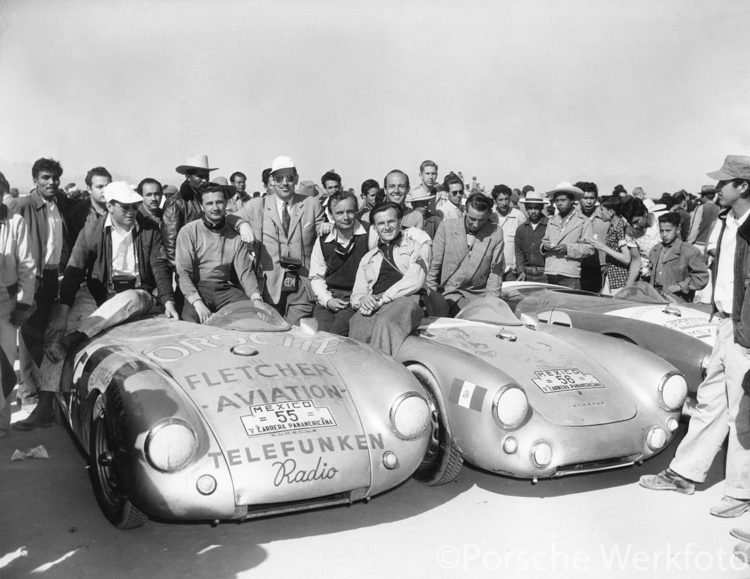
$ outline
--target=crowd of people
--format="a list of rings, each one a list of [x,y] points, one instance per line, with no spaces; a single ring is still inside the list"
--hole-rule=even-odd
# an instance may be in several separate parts
[[[669,470],[642,479],[643,487],[691,493],[696,482],[702,482],[723,439],[730,433],[725,501],[713,514],[730,517],[750,509],[750,424],[746,392],[750,391],[750,300],[745,299],[750,273],[749,228],[750,157],[728,156],[722,170],[709,174],[719,185],[703,187],[697,197],[681,191],[651,201],[638,186],[630,194],[620,185],[603,197],[594,182],[561,183],[543,194],[528,184],[520,190],[497,184],[488,194],[475,178],[469,183],[452,171],[438,183],[438,164],[428,160],[419,167],[420,184],[412,190],[407,172],[391,170],[380,183],[372,178],[362,182],[361,195],[343,187],[341,177],[332,170],[322,176],[320,186],[302,181],[291,157],[279,156],[261,173],[263,191],[251,196],[246,193],[247,177],[241,172],[211,179],[212,168],[206,155],[195,155],[175,169],[184,179],[178,190],[146,177],[135,187],[115,181],[105,167],[95,167],[86,174],[86,195],[70,195],[59,188],[63,169],[56,160],[41,158],[31,168],[34,187],[28,196],[15,195],[0,172],[0,318],[3,385],[0,437],[10,429],[8,397],[15,384],[13,369],[18,347],[25,396],[38,395],[38,404],[29,417],[12,425],[15,430],[26,431],[53,425],[53,398],[60,388],[61,370],[67,351],[113,325],[151,312],[200,324],[229,304],[248,299],[255,307],[292,324],[314,317],[320,329],[360,340],[393,355],[425,316],[451,316],[478,297],[500,298],[503,281],[541,281],[609,296],[641,280],[674,299],[711,303],[720,323],[705,382],[699,387],[697,412]]]

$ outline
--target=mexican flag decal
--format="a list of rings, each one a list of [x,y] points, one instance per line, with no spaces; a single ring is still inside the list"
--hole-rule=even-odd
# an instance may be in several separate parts
[[[472,383],[457,379],[454,379],[450,390],[449,401],[471,410],[481,412],[484,399],[487,393],[487,389]]]

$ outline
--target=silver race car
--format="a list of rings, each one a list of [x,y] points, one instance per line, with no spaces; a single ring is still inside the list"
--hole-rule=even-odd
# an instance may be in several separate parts
[[[716,335],[717,324],[708,313],[689,305],[669,302],[648,284],[640,283],[632,287],[624,288],[613,297],[607,297],[554,285],[525,282],[511,282],[503,284],[502,297],[518,317],[524,313],[534,313],[543,321],[548,321],[550,314],[555,313],[555,323],[614,337],[637,345],[665,359],[679,369],[685,375],[692,393],[696,390],[705,375],[707,364]]]
[[[688,389],[684,376],[671,364],[628,343],[589,332],[543,323],[526,314],[521,322],[502,300],[483,297],[464,308],[455,319],[426,319],[417,334],[407,338],[397,356],[423,384],[430,395],[432,407],[432,427],[428,453],[414,476],[429,485],[443,484],[456,477],[464,459],[484,469],[515,477],[536,479],[620,467],[644,460],[663,450],[673,437]]]
[[[278,315],[243,302],[231,305],[202,325],[153,317],[116,327],[85,343],[67,357],[62,383],[69,388],[60,397],[64,412],[77,439],[88,453],[92,486],[104,515],[119,528],[139,527],[148,516],[174,520],[236,520],[362,500],[392,488],[410,477],[425,456],[429,431],[429,405],[423,388],[401,364],[364,344],[329,334],[288,326]]]

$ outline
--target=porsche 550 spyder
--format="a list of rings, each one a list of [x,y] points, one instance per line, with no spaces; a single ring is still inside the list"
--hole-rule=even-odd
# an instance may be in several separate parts
[[[496,298],[483,298],[466,305],[455,319],[428,317],[415,335],[408,336],[397,356],[421,382],[431,397],[432,424],[429,449],[414,477],[429,485],[445,484],[457,476],[464,460],[489,471],[520,478],[547,478],[625,466],[647,459],[664,449],[673,437],[688,389],[684,376],[671,364],[628,343],[581,330],[539,323],[534,316],[524,315],[521,322],[504,302]]]
[[[696,391],[704,376],[711,351],[716,335],[716,324],[708,313],[687,305],[672,303],[660,295],[648,284],[640,283],[635,286],[624,288],[613,297],[600,296],[589,292],[568,289],[560,286],[527,282],[510,282],[503,285],[502,297],[519,317],[522,313],[534,313],[543,321],[548,321],[551,313],[555,313],[555,324],[571,326],[628,341],[665,359],[679,369],[685,375],[692,393]]]
[[[59,397],[73,432],[88,454],[90,477],[99,506],[108,520],[121,529],[139,526],[150,516],[167,520],[238,520],[366,499],[393,487],[410,477],[426,454],[430,408],[423,388],[402,365],[367,345],[316,330],[288,326],[276,313],[242,302],[227,307],[201,325],[152,317],[115,327],[70,352],[63,370],[63,384],[69,388]]]

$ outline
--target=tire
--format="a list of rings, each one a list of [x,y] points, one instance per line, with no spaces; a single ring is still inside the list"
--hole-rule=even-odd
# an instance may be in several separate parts
[[[427,486],[438,486],[446,484],[452,481],[458,476],[463,464],[463,460],[445,426],[444,419],[440,411],[436,393],[439,387],[434,377],[424,366],[417,364],[411,364],[406,366],[422,385],[425,389],[428,395],[431,412],[431,431],[427,451],[423,460],[412,477]]]
[[[105,517],[118,529],[125,530],[140,527],[147,521],[148,517],[133,505],[118,489],[118,483],[111,467],[111,456],[104,417],[104,396],[99,394],[93,405],[89,433],[89,473],[93,489],[97,502]]]

